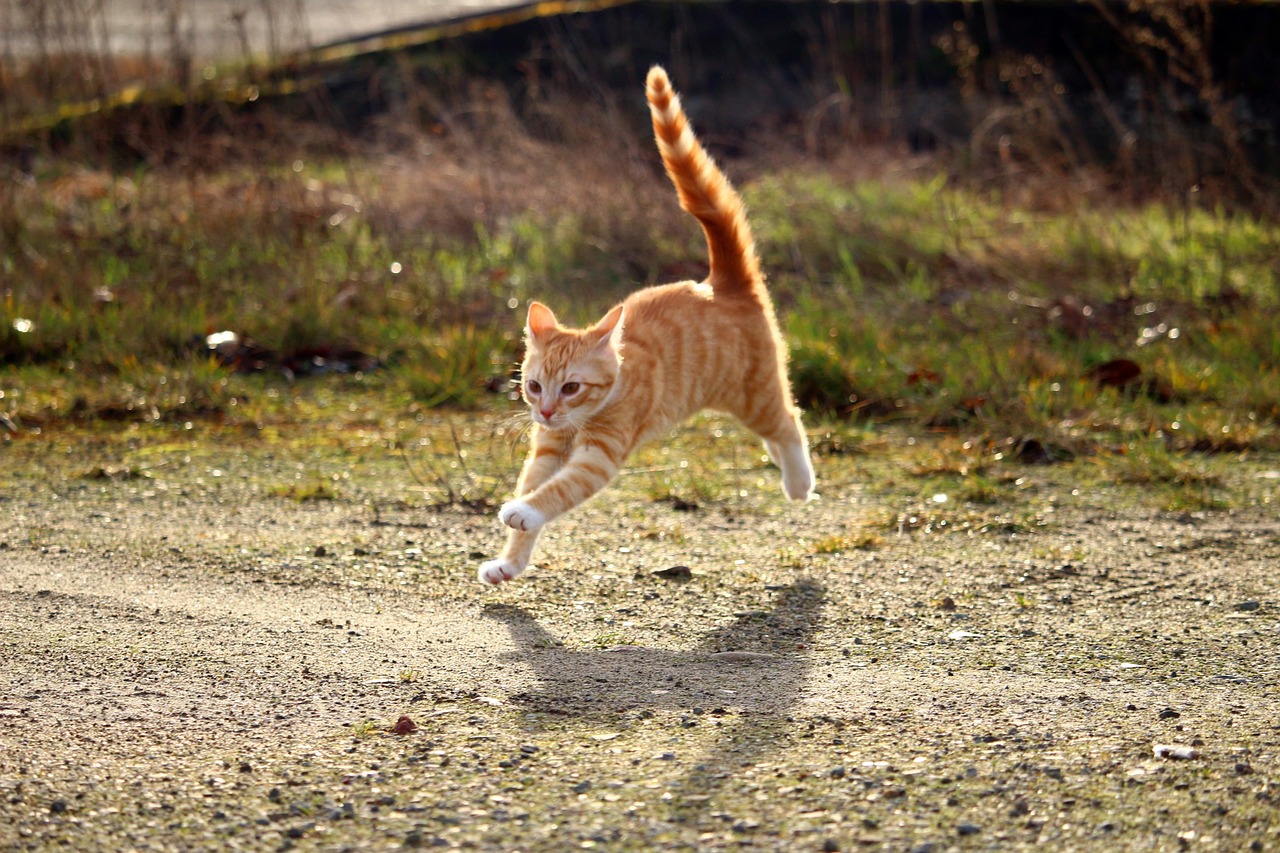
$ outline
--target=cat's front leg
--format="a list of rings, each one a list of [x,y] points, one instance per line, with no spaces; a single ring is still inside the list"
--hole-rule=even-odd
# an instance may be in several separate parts
[[[582,503],[604,487],[616,474],[624,454],[622,448],[607,441],[589,441],[574,450],[561,468],[544,483],[515,501],[510,502],[503,507],[500,516],[507,525],[518,531],[536,531],[546,523]]]
[[[510,527],[506,544],[498,558],[482,562],[478,571],[478,578],[483,583],[495,585],[512,580],[526,569],[532,557],[541,523],[526,529],[509,521],[508,507],[525,505],[518,497],[504,505],[499,512],[499,518]],[[535,427],[530,452],[523,466],[517,485],[516,494],[522,496],[532,491],[552,477],[563,466],[565,445],[563,436],[555,432]]]
[[[531,533],[514,530],[510,530],[507,544],[498,558],[483,562],[478,569],[478,578],[483,584],[496,585],[515,579],[526,569],[530,561],[538,536],[536,531]]]
[[[499,513],[499,517],[502,522],[515,530],[531,532],[536,531],[542,527],[547,520],[543,514],[523,500],[514,500],[503,505]]]

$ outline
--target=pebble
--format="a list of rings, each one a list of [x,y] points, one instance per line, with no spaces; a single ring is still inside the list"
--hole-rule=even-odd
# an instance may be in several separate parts
[[[725,662],[738,663],[742,663],[760,660],[771,660],[776,658],[776,655],[769,653],[741,651],[727,651],[711,654],[710,657],[714,660]]]
[[[1199,757],[1198,751],[1194,748],[1189,746],[1173,744],[1153,744],[1153,752],[1156,758],[1167,758],[1181,760],[1191,760]]]
[[[690,567],[683,565],[678,565],[652,572],[653,576],[666,579],[690,579],[692,575]]]
[[[962,836],[974,835],[981,832],[981,827],[968,823],[962,823],[957,826],[957,833]]]

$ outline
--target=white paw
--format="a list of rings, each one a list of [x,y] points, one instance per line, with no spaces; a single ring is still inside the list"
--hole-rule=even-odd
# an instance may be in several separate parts
[[[801,502],[810,500],[813,496],[814,482],[814,475],[811,468],[806,466],[798,471],[785,471],[783,478],[783,489],[789,499]]]
[[[513,580],[523,571],[523,567],[518,566],[510,560],[497,559],[486,561],[480,565],[478,572],[478,579],[483,583],[495,586],[505,581]]]
[[[547,521],[542,513],[523,501],[516,500],[504,504],[500,510],[499,517],[504,524],[517,530],[526,531],[533,531],[538,529]]]

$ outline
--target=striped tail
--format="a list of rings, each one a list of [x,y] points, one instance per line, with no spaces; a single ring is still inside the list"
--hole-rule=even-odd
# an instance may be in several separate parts
[[[657,144],[668,174],[675,185],[682,208],[700,221],[706,236],[710,259],[709,283],[717,295],[746,294],[763,290],[763,278],[741,198],[698,141],[663,68],[655,66],[648,73],[646,94],[650,107]]]

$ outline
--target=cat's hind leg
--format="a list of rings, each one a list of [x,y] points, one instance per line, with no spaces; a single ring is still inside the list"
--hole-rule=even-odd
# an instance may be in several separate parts
[[[812,497],[815,484],[815,476],[810,457],[807,439],[798,411],[778,404],[752,420],[744,420],[745,425],[763,438],[770,457],[781,471],[783,490],[789,499],[796,501],[807,501]]]

